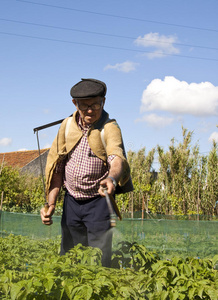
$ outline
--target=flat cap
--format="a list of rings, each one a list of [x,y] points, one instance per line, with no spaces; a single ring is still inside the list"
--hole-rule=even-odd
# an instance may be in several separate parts
[[[70,93],[72,97],[72,98],[76,98],[80,99],[83,98],[88,99],[86,98],[91,98],[99,96],[104,96],[106,95],[107,87],[105,83],[99,80],[95,79],[83,79],[82,77],[81,81],[76,84],[71,88]]]

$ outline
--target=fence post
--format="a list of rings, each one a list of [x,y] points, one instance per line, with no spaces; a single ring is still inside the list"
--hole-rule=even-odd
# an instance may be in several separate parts
[[[5,191],[2,191],[1,198],[0,211],[2,211],[3,200],[4,192]]]
[[[132,220],[134,217],[134,213],[132,212],[134,212],[133,203],[133,191],[131,194],[131,216]]]
[[[142,214],[141,218],[142,216],[142,222],[141,223],[143,226],[144,216],[145,207],[144,194],[142,197]]]
[[[2,236],[3,233],[3,226],[2,213],[2,209],[3,201],[4,191],[2,191],[1,197],[0,212],[0,216],[1,228],[0,226],[1,230],[1,238],[3,235]]]

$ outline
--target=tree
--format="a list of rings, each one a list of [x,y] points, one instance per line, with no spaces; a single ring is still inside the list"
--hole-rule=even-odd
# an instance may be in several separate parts
[[[154,147],[151,151],[150,150],[146,156],[145,152],[145,147],[144,147],[137,152],[129,151],[128,154],[128,159],[131,171],[131,174],[133,182],[134,190],[133,194],[134,204],[134,210],[142,210],[145,206],[147,211],[148,209],[148,204],[147,206],[149,192],[151,188],[152,176],[152,170],[153,172],[152,166],[154,159],[155,150]]]
[[[215,204],[218,200],[218,144],[214,141],[213,140],[213,145],[208,157],[207,170],[206,183],[204,186],[204,197],[202,202],[201,203],[201,208],[204,214],[213,214],[213,212]]]

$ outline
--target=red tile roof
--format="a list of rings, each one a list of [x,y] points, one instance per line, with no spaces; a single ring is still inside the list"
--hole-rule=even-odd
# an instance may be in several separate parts
[[[0,153],[0,167],[4,161],[4,165],[8,165],[12,167],[15,167],[22,168],[35,159],[39,156],[39,154],[38,150],[29,150],[25,151],[19,151],[3,153]],[[40,152],[42,154],[48,150],[50,148],[45,148],[47,149],[41,149]]]

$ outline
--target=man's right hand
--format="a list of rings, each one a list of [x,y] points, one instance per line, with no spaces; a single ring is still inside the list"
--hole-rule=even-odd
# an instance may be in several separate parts
[[[41,217],[42,221],[43,224],[47,225],[51,225],[53,224],[52,215],[53,215],[55,210],[55,206],[54,205],[50,205],[47,211],[47,213],[45,207],[42,208],[40,212]]]

